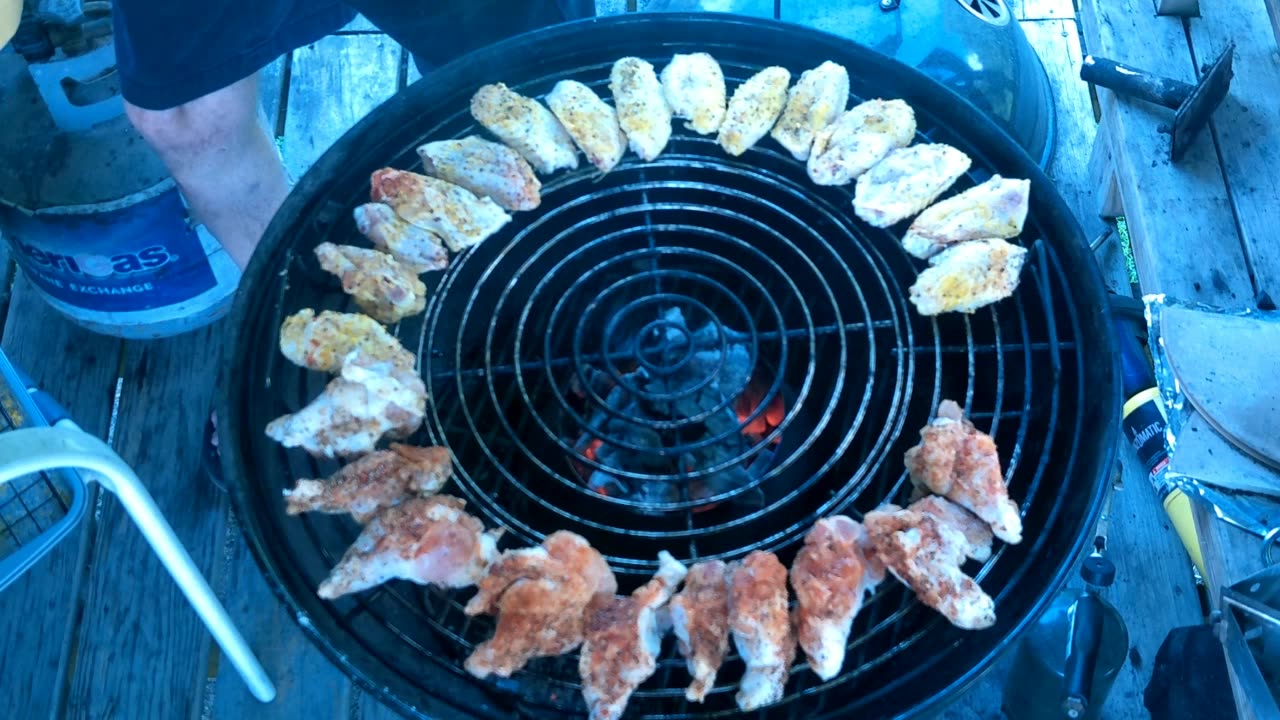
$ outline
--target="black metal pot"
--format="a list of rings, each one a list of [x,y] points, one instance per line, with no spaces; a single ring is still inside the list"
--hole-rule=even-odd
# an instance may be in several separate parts
[[[280,491],[298,477],[323,477],[336,467],[279,447],[263,435],[266,422],[315,398],[328,379],[289,365],[276,348],[281,320],[302,308],[352,310],[339,286],[318,269],[311,250],[322,241],[361,243],[350,212],[368,197],[368,174],[380,167],[414,168],[420,142],[478,132],[468,113],[469,98],[480,84],[498,81],[535,96],[570,76],[605,92],[611,62],[624,55],[642,55],[661,67],[673,52],[711,51],[734,86],[764,65],[783,64],[796,73],[829,58],[850,68],[854,98],[901,97],[915,108],[922,137],[956,145],[975,161],[961,188],[998,173],[1032,180],[1031,210],[1021,241],[1031,252],[1016,296],[970,316],[920,317],[906,301],[906,290],[921,267],[897,242],[902,229],[875,230],[853,217],[850,187],[816,188],[798,164],[767,138],[742,158],[728,158],[709,140],[678,128],[666,152],[651,164],[630,157],[603,179],[586,167],[546,179],[542,203],[429,279],[432,296],[426,315],[401,323],[396,332],[418,355],[431,396],[421,442],[449,446],[457,477],[450,486],[485,523],[507,525],[510,545],[527,545],[560,528],[580,532],[608,556],[625,591],[644,580],[661,548],[680,557],[740,557],[754,547],[773,549],[787,563],[814,519],[839,512],[857,515],[910,492],[900,458],[944,396],[962,401],[977,424],[996,438],[1013,496],[1022,503],[1027,538],[971,570],[996,600],[998,624],[982,632],[957,631],[893,581],[883,585],[856,621],[843,674],[825,684],[797,665],[782,702],[765,710],[767,717],[908,717],[934,712],[983,673],[1054,597],[1091,535],[1112,463],[1120,399],[1105,288],[1078,225],[1034,160],[972,104],[910,68],[842,38],[777,22],[701,14],[596,19],[547,29],[478,51],[391,98],[342,137],[304,176],[272,223],[249,269],[234,312],[240,331],[225,355],[225,383],[218,407],[224,472],[248,543],[276,594],[320,648],[364,687],[406,714],[434,717],[559,717],[582,712],[574,657],[538,660],[508,680],[477,681],[460,668],[471,647],[492,632],[488,619],[467,619],[460,610],[469,593],[445,593],[401,582],[331,603],[318,599],[314,589],[359,530],[351,521],[331,516],[285,517]],[[556,388],[609,354],[604,330],[623,308],[660,294],[692,312],[699,302],[771,372],[788,405],[777,455],[749,490],[760,490],[759,504],[736,503],[734,490],[712,511],[686,496],[656,514],[589,491],[573,475],[573,441],[581,430]],[[737,714],[732,697],[742,663],[733,655],[705,706],[684,702],[685,672],[668,639],[658,673],[632,697],[628,713],[636,717],[720,717]],[[612,289],[651,268],[655,288],[610,305]]]

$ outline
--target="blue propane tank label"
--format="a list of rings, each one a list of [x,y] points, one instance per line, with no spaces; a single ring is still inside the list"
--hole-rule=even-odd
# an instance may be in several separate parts
[[[30,279],[51,297],[90,311],[129,312],[150,310],[188,301],[218,284],[196,231],[187,221],[187,210],[176,187],[135,203],[107,209],[62,209],[32,213],[0,203],[0,226],[16,249],[16,260]]]

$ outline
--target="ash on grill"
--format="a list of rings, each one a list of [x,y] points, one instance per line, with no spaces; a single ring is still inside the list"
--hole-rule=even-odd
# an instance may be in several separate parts
[[[591,406],[586,427],[573,446],[581,458],[571,464],[588,488],[603,495],[645,503],[669,503],[710,498],[737,490],[758,481],[774,462],[774,449],[760,446],[767,435],[780,425],[786,410],[780,393],[768,398],[767,383],[753,378],[753,362],[746,335],[725,328],[712,320],[692,328],[679,307],[666,308],[661,317],[622,342],[622,354],[634,358],[628,371],[614,374],[583,364],[585,383],[577,378],[570,390],[578,404]],[[755,487],[732,498],[733,503],[752,509],[764,506],[764,492]],[[633,478],[613,470],[634,474],[687,476],[688,483]],[[769,444],[776,447],[782,435],[774,432]],[[719,503],[706,503],[693,510],[709,510]]]

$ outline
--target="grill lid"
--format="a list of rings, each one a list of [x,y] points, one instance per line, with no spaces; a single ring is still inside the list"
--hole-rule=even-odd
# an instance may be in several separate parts
[[[814,519],[839,512],[856,516],[910,492],[901,457],[944,396],[962,401],[974,422],[996,438],[1013,496],[1022,503],[1027,540],[998,550],[975,575],[996,601],[998,624],[977,634],[956,630],[894,582],[884,583],[856,620],[843,673],[825,684],[800,666],[769,717],[861,713],[901,717],[934,708],[978,676],[1053,596],[1091,532],[1112,458],[1118,397],[1103,286],[1074,220],[1035,163],[973,106],[907,67],[840,38],[775,22],[698,14],[611,18],[551,28],[479,51],[398,94],[353,128],[303,177],[272,224],[247,274],[234,314],[241,331],[225,356],[223,466],[245,535],[273,588],[314,641],[361,684],[403,711],[434,717],[556,717],[582,710],[575,656],[536,661],[510,679],[474,680],[461,669],[462,659],[492,632],[491,620],[462,614],[469,592],[447,593],[399,582],[327,603],[314,590],[358,532],[353,522],[333,516],[285,516],[280,491],[298,477],[324,477],[337,467],[275,445],[261,431],[270,419],[299,408],[321,391],[327,379],[288,364],[276,348],[281,321],[301,308],[353,310],[338,284],[318,268],[311,250],[322,241],[361,243],[350,210],[367,199],[369,173],[382,166],[414,169],[420,142],[479,132],[467,110],[479,85],[497,81],[539,97],[564,77],[582,80],[606,97],[609,67],[619,56],[638,55],[661,67],[674,52],[708,51],[718,58],[732,87],[771,63],[799,72],[827,58],[849,67],[854,100],[899,96],[914,107],[923,138],[960,147],[975,161],[959,190],[999,173],[1032,182],[1031,208],[1023,238],[1032,255],[1016,296],[970,316],[920,317],[904,295],[919,269],[890,232],[869,227],[850,210],[852,188],[814,187],[799,164],[767,138],[741,158],[729,158],[711,141],[677,126],[668,150],[651,164],[630,155],[604,179],[586,167],[544,179],[543,202],[427,280],[432,286],[428,311],[396,328],[403,343],[417,353],[430,394],[427,427],[417,441],[450,447],[457,477],[448,488],[490,526],[505,525],[507,546],[532,545],[557,529],[578,531],[609,558],[625,593],[652,573],[659,549],[681,558],[739,558],[755,547],[771,548],[787,565]],[[668,638],[657,672],[630,700],[633,717],[731,716],[741,663],[732,652],[705,706],[684,701],[685,666]]]

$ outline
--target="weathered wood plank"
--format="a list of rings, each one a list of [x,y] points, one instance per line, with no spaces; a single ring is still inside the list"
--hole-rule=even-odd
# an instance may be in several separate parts
[[[365,33],[381,33],[382,31],[362,14],[357,14],[355,18],[349,23],[340,29],[338,33],[348,34]]]
[[[67,713],[75,717],[184,717],[199,709],[211,640],[200,620],[136,527],[112,495],[103,501],[89,567],[77,655],[72,668]],[[202,573],[211,576],[225,529],[225,497],[200,476],[201,445],[217,372],[218,350],[227,325],[221,323],[180,336],[146,343],[128,343],[114,448],[140,477]]]
[[[684,12],[697,11],[720,12],[761,17],[774,17],[774,0],[636,0],[636,10],[642,12]]]
[[[1277,53],[1277,41],[1264,4],[1244,1],[1228,4],[1204,3],[1200,20],[1190,23],[1192,44],[1198,62],[1203,65],[1214,61],[1231,41],[1236,44],[1230,93],[1212,115],[1211,122],[1233,209],[1254,278],[1255,289],[1280,299],[1280,243],[1276,242],[1276,210],[1280,205],[1280,131],[1280,57]]]
[[[0,334],[4,331],[7,320],[13,285],[16,280],[16,268],[11,257],[8,241],[0,232]]]
[[[17,718],[43,718],[55,716],[61,706],[66,668],[71,652],[72,631],[79,608],[78,600],[85,569],[82,548],[93,532],[94,523],[92,509],[80,526],[0,595],[0,617],[9,619],[0,640],[0,675],[3,679],[6,715]],[[25,278],[19,277],[15,283],[3,340],[4,353],[58,400],[85,431],[105,439],[110,425],[121,341],[85,332],[49,307]]]
[[[307,168],[347,130],[373,108],[397,90],[401,47],[385,35],[337,35],[324,38],[312,45],[296,50],[293,55],[283,148],[285,165],[291,176],[299,179]]]
[[[277,131],[282,105],[282,101],[285,96],[287,70],[290,66],[291,54],[285,54],[261,70],[258,77],[260,102],[263,110],[268,130],[274,135]]]
[[[1015,15],[1020,20],[1059,19],[1073,19],[1075,15],[1075,8],[1072,0],[1011,0],[1016,4]]]

